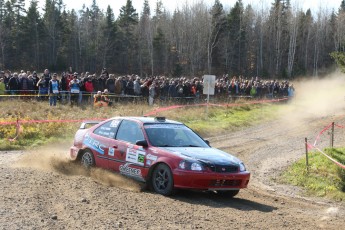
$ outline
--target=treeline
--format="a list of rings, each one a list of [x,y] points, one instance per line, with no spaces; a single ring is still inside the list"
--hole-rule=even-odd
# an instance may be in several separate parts
[[[173,12],[166,11],[162,2],[158,0],[154,10],[150,9],[148,0],[143,1],[143,6],[140,14],[133,6],[130,0],[121,8],[117,18],[109,5],[105,12],[99,8],[95,0],[89,8],[84,6],[79,11],[66,9],[62,0],[46,0],[44,9],[40,12],[36,1],[32,1],[26,10],[25,0],[0,0],[0,69],[21,69],[42,70],[46,68],[56,71],[66,70],[70,67],[79,72],[86,71],[94,72],[106,67],[113,73],[121,74],[158,75],[179,76],[184,75],[191,76],[207,74],[221,74],[286,78],[291,78],[302,75],[318,75],[333,66],[334,61],[329,53],[342,54],[345,50],[345,0],[341,2],[338,10],[330,12],[321,9],[314,16],[310,10],[304,11],[291,5],[289,0],[273,0],[271,6],[267,8],[253,9],[251,5],[244,6],[241,0],[237,1],[231,8],[225,9],[219,0],[215,0],[211,9],[202,1],[191,5],[186,4]]]

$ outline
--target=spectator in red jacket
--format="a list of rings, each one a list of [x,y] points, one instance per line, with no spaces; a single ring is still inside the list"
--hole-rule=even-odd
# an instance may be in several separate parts
[[[87,79],[87,81],[85,83],[85,89],[87,96],[89,102],[91,99],[92,93],[94,92],[94,88],[93,83],[90,75]]]
[[[85,83],[85,88],[86,92],[90,93],[94,92],[94,88],[93,83],[91,78],[89,77],[87,81]]]

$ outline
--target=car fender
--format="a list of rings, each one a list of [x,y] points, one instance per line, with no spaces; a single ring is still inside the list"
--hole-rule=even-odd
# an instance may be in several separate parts
[[[146,179],[146,181],[149,181],[151,178],[153,172],[156,166],[162,163],[166,164],[170,169],[173,173],[173,169],[177,167],[178,164],[175,159],[173,159],[166,157],[160,157],[150,166]]]

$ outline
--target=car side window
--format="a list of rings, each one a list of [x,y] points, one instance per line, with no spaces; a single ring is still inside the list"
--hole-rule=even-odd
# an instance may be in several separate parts
[[[117,129],[120,122],[120,120],[112,120],[105,123],[99,127],[94,130],[94,134],[95,134],[108,138],[114,139],[116,132]]]
[[[141,129],[140,128],[139,124],[133,121],[125,120],[124,119],[119,127],[119,129],[116,138],[118,140],[120,140],[132,143],[133,144],[134,144],[139,140],[143,140],[145,139]]]

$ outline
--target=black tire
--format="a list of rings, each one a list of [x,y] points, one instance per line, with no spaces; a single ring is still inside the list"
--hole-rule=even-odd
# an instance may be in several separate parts
[[[81,163],[84,167],[89,168],[95,166],[95,162],[93,154],[90,150],[85,150],[82,155],[80,159],[81,159]]]
[[[231,198],[235,196],[239,193],[240,190],[218,190],[217,193],[219,195],[225,197]]]
[[[151,181],[153,190],[157,193],[166,196],[172,195],[174,192],[174,187],[173,176],[171,171],[169,167],[165,164],[161,164],[157,165],[152,174]]]

